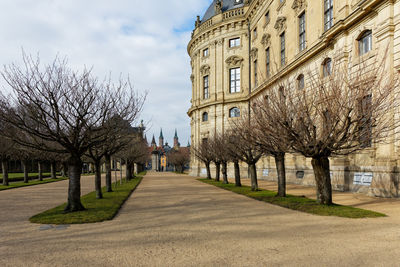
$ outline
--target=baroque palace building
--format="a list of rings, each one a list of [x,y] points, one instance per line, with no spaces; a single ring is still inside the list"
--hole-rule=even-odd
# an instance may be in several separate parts
[[[307,85],[307,70],[318,68],[322,76],[329,73],[333,61],[348,62],[356,64],[362,61],[382,57],[386,47],[390,51],[387,60],[388,70],[394,73],[400,71],[400,1],[395,0],[214,0],[202,18],[197,17],[192,37],[188,45],[188,52],[191,58],[192,104],[188,114],[191,119],[191,134],[192,144],[197,144],[219,132],[223,132],[231,126],[230,122],[248,111],[249,101],[276,85],[281,78],[297,80],[299,89]],[[397,144],[368,148],[359,153],[345,157],[331,159],[331,176],[333,188],[337,190],[364,192],[371,195],[399,197],[399,153]],[[298,155],[292,154],[286,156],[287,182],[314,186],[314,176],[310,160]],[[264,157],[257,165],[258,178],[272,180],[276,179],[275,164],[272,158]],[[191,176],[206,176],[204,165],[192,155],[191,162]],[[246,164],[241,166],[242,177],[247,177],[248,172]],[[232,177],[234,167],[230,166],[228,174]]]

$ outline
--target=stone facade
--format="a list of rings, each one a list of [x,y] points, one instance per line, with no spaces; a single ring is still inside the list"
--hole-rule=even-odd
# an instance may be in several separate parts
[[[231,113],[233,108],[238,108],[242,114],[247,110],[249,100],[276,86],[279,79],[295,79],[303,73],[307,84],[306,70],[317,69],[322,72],[328,58],[343,62],[348,62],[354,66],[361,62],[380,58],[387,48],[389,52],[387,59],[388,72],[394,73],[400,71],[400,1],[388,0],[254,0],[250,1],[214,1],[211,7],[219,11],[210,16],[211,8],[207,12],[207,20],[203,21],[198,18],[191,40],[188,45],[188,52],[191,58],[192,76],[192,106],[188,112],[191,119],[191,144],[198,144],[204,138],[211,136],[216,132],[225,132],[235,118]],[[398,141],[393,144],[374,146],[351,156],[331,159],[331,169],[333,189],[356,191],[378,196],[399,197],[399,171]],[[314,185],[314,177],[310,160],[300,156],[291,154],[286,156],[287,176],[288,182],[306,185]],[[259,179],[276,180],[274,160],[265,156],[257,165]],[[205,176],[204,166],[192,155],[191,164],[191,176]],[[361,51],[360,41],[365,34],[371,34],[370,40],[365,51]],[[241,165],[242,176],[247,177],[247,165]],[[233,165],[229,169],[229,176],[233,177]]]

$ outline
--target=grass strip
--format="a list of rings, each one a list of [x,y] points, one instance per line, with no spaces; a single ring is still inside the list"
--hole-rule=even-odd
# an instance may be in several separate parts
[[[141,181],[143,177],[144,173],[142,173],[135,178],[127,182],[123,182],[121,185],[113,183],[113,192],[106,192],[106,187],[102,187],[103,193],[103,199],[96,199],[96,193],[95,191],[81,197],[82,204],[87,210],[69,213],[63,213],[67,203],[33,216],[29,219],[31,223],[49,224],[53,224],[57,225],[62,224],[78,224],[102,222],[102,221],[111,220],[116,216],[121,207]]]
[[[304,197],[291,195],[287,195],[287,197],[277,197],[275,191],[272,191],[260,189],[260,191],[251,191],[251,187],[247,186],[237,187],[233,184],[225,184],[208,179],[198,179],[199,181],[225,189],[251,198],[294,210],[322,216],[333,216],[349,218],[366,218],[385,217],[386,215],[381,213],[337,204],[331,205],[324,205],[318,204],[315,200]]]
[[[59,178],[55,179],[45,179],[42,181],[37,180],[33,181],[29,181],[29,183],[19,182],[14,182],[9,184],[9,186],[6,186],[0,185],[0,191],[12,189],[23,187],[38,185],[43,184],[51,183],[60,181],[68,179],[69,178]]]
[[[9,182],[13,182],[22,181],[24,180],[24,174],[22,173],[9,173]],[[30,180],[34,179],[38,179],[38,173],[29,173],[28,176]],[[51,173],[43,173],[42,176],[44,178],[46,178],[51,177]],[[0,182],[1,184],[3,180],[2,177],[4,175],[0,174]],[[60,175],[60,173],[57,173],[57,175]]]

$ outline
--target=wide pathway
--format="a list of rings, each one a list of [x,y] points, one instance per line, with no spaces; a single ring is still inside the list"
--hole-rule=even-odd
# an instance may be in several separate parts
[[[0,192],[0,266],[260,266],[400,266],[400,216],[395,214],[385,218],[369,219],[350,219],[316,216],[289,210],[247,198],[200,182],[189,176],[170,174],[149,173],[113,221],[40,230],[40,226],[27,221],[31,215],[64,201],[65,193],[60,191],[62,186],[66,189],[66,182],[57,183],[60,189],[51,190],[45,185],[29,189],[18,189]],[[93,179],[84,178],[83,187],[89,189]]]

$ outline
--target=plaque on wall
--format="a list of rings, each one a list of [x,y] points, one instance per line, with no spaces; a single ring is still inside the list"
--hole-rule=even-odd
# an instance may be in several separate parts
[[[353,184],[356,185],[361,185],[370,186],[372,182],[373,177],[373,173],[368,172],[362,173],[364,172],[360,172],[358,173],[354,173],[354,177]]]
[[[263,175],[264,177],[269,176],[269,169],[263,169]]]

